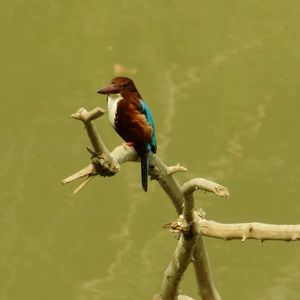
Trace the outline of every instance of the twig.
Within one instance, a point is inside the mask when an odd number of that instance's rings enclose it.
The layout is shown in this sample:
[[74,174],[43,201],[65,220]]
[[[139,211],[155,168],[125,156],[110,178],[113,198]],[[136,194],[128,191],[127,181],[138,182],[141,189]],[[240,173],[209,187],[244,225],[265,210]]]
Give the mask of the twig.
[[[134,149],[124,144],[121,145],[116,147],[110,154],[110,155],[114,161],[116,161],[119,165],[124,163],[127,162],[134,162],[138,160],[138,155],[134,150]],[[80,178],[91,175],[96,175],[93,164],[89,164],[88,166],[77,172],[62,180],[62,183],[65,184],[70,183]]]
[[97,132],[92,121],[100,117],[104,114],[105,110],[99,107],[98,107],[88,112],[85,108],[80,108],[78,111],[71,115],[72,118],[79,120],[83,122],[88,135],[90,140],[93,147],[93,154],[91,159],[92,163],[78,172],[68,177],[61,182],[64,184],[69,183],[79,178],[83,177],[88,176],[88,179],[78,186],[74,191],[75,194],[84,187],[90,181],[90,177],[98,174],[102,176],[110,176],[114,175],[119,171],[120,167],[117,161],[112,157],[100,136]]
[[198,190],[202,190],[208,192],[210,192],[222,197],[229,197],[230,195],[228,189],[228,188],[214,182],[207,179],[201,178],[195,178],[185,183],[182,187],[182,191],[185,196],[185,197],[192,198],[193,196],[193,191]]
[[89,176],[72,192],[75,194],[81,190],[93,177],[91,175]]
[[168,175],[172,175],[176,173],[177,172],[187,172],[188,170],[188,169],[184,167],[179,165],[178,163],[176,166],[169,166],[168,169]]
[[105,112],[104,108],[97,107],[96,108],[88,112],[85,108],[80,108],[78,111],[71,115],[72,118],[82,121],[84,124],[91,142],[93,146],[94,150],[97,154],[109,154],[109,152],[100,136],[95,129],[93,124],[92,121],[102,116]]
[[93,174],[94,170],[94,168],[92,164],[90,164],[84,168],[83,169],[68,177],[62,180],[62,184],[67,184],[72,182],[80,178]]
[[160,185],[169,197],[171,200],[179,216],[182,212],[183,205],[184,201],[183,195],[181,192],[181,188],[178,182],[175,178],[176,177],[171,176],[168,171],[168,168],[163,162],[157,155],[152,155],[151,158],[150,163],[153,167],[151,171],[150,172],[151,178],[157,180]]

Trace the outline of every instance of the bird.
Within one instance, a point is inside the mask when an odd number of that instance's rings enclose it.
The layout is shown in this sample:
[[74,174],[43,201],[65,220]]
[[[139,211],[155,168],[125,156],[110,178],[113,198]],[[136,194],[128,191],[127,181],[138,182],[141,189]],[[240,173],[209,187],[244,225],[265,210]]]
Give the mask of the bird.
[[137,89],[132,79],[125,77],[116,77],[111,80],[109,85],[97,91],[97,93],[107,95],[108,118],[112,126],[121,137],[128,145],[133,147],[140,157],[141,165],[141,179],[143,189],[146,193],[148,188],[149,164],[150,156],[151,152],[156,153],[157,149],[157,145],[154,122],[151,111]]

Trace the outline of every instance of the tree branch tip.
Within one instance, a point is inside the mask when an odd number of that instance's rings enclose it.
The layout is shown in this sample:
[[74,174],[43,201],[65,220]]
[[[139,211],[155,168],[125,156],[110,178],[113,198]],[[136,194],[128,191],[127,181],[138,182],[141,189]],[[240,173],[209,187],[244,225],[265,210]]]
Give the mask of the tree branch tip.
[[202,190],[205,192],[210,192],[215,194],[219,196],[228,198],[230,196],[228,188],[210,180],[203,178],[195,178],[191,180],[190,180],[183,185],[181,190],[183,194],[190,195],[195,191],[198,190]]
[[75,113],[71,114],[71,117],[75,119],[81,120],[81,118],[82,114],[87,113],[87,110],[83,107],[82,107],[78,109]]
[[71,117],[75,119],[80,120],[86,123],[87,123],[97,118],[98,118],[104,114],[106,110],[100,107],[97,107],[90,111],[87,111],[84,107],[80,107],[75,113],[71,114]]
[[189,170],[186,167],[182,166],[179,165],[181,164],[176,164],[178,165],[172,166],[167,167],[167,175],[171,175],[177,172],[186,172]]
[[89,164],[89,165],[77,172],[62,180],[61,183],[64,185],[72,182],[78,179],[86,176],[95,175],[95,173],[94,168],[92,164]]
[[225,198],[229,198],[230,196],[230,194],[228,188],[224,186],[219,185],[219,187],[217,189],[216,193],[217,195]]
[[94,176],[90,175],[73,191],[73,194],[77,194],[80,190],[86,186],[87,184],[93,177]]

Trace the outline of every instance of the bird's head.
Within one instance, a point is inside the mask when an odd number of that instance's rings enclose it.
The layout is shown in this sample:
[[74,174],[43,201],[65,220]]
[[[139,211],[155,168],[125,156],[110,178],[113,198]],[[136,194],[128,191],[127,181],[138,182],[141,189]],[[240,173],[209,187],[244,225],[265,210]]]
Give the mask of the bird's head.
[[110,85],[101,89],[97,91],[97,93],[102,94],[116,94],[120,93],[122,95],[127,92],[131,92],[138,93],[138,92],[133,81],[130,78],[126,77],[116,77],[112,79]]

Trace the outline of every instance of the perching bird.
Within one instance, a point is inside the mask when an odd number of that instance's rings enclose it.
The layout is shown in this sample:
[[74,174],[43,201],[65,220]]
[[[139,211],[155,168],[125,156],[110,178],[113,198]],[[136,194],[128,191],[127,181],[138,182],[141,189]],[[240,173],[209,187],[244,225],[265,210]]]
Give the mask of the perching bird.
[[132,145],[135,150],[139,155],[141,160],[141,174],[142,184],[144,191],[147,191],[149,171],[149,160],[151,152],[156,153],[157,146],[155,132],[154,122],[150,110],[139,93],[134,83],[130,78],[124,77],[116,77],[111,80],[110,85],[97,91],[97,93],[108,95],[108,113],[109,121],[120,136],[130,145]]

